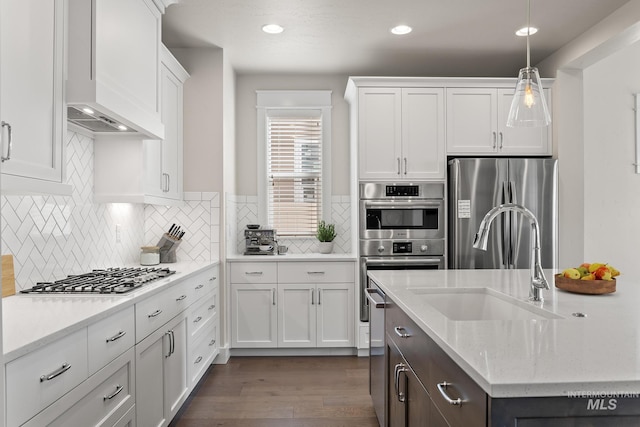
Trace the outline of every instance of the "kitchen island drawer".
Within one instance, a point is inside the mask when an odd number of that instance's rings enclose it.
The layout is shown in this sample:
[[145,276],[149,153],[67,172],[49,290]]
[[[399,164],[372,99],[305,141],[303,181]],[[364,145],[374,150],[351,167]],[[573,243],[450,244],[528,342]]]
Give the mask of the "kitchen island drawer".
[[52,405],[27,422],[23,427],[39,427],[45,425],[49,427],[86,426],[112,426],[134,407],[135,388],[134,383],[134,350],[131,348],[100,371]]
[[134,307],[132,306],[117,312],[104,319],[93,324],[88,327],[88,351],[89,375],[91,375],[106,365],[135,344],[135,326]]
[[83,328],[11,362],[6,365],[6,417],[8,426],[17,426],[22,424],[33,416],[81,383],[88,377],[87,334],[87,328]]
[[193,302],[197,301],[200,297],[207,294],[213,290],[218,288],[219,278],[219,267],[215,266],[200,273],[192,279],[188,279],[188,286],[195,297],[191,301]]
[[[425,385],[434,403],[451,427],[480,427],[486,425],[487,413],[487,395],[443,350],[438,347],[432,350],[432,360],[430,364],[430,378]],[[454,403],[459,399],[460,404]]]
[[355,274],[353,262],[280,262],[278,265],[278,275],[279,283],[349,283],[354,281]]
[[248,283],[252,284],[265,283],[277,283],[278,279],[277,272],[277,263],[273,262],[256,262],[246,263],[231,263],[230,273],[231,283]]
[[187,308],[192,302],[193,297],[189,297],[190,291],[187,287],[187,282],[181,282],[160,293],[135,304],[136,332],[136,343],[138,343],[158,328]]

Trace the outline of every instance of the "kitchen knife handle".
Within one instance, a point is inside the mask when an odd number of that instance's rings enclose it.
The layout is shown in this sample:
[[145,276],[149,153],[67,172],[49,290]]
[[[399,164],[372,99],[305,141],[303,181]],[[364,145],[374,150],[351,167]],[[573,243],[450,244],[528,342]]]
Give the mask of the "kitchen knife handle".
[[53,372],[47,375],[42,375],[40,378],[40,382],[49,381],[59,376],[70,369],[71,365],[65,362],[60,368]]
[[4,156],[0,157],[2,163],[3,162],[10,160],[11,155],[12,143],[12,128],[10,124],[8,122],[2,121],[1,123],[1,127],[7,127],[8,133],[7,155],[6,157]]

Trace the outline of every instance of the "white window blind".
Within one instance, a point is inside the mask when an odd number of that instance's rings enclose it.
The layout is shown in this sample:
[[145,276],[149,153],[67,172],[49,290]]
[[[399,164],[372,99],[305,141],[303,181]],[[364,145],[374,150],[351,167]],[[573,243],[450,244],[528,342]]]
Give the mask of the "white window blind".
[[267,138],[268,216],[269,223],[276,229],[279,236],[312,236],[316,234],[317,225],[322,212],[322,115],[320,110],[300,110],[295,114],[280,112],[280,114],[267,114],[266,122]]

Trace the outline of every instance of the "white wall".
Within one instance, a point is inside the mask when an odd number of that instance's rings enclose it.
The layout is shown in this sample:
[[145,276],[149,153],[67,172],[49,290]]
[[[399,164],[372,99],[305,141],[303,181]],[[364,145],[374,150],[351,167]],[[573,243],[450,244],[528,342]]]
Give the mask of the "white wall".
[[223,50],[218,48],[178,48],[170,50],[191,76],[185,83],[184,88],[184,192],[217,192],[222,194],[223,186]]
[[615,265],[623,272],[632,275],[638,261],[638,251],[637,246],[640,241],[640,175],[635,173],[635,144],[634,93],[640,92],[640,42],[617,52],[589,67],[583,72],[584,96],[584,175],[585,207],[584,230],[586,260],[609,262]]
[[257,163],[256,150],[257,139],[256,120],[256,90],[274,90],[278,89],[287,90],[332,90],[332,144],[331,151],[332,173],[332,195],[350,195],[349,142],[349,114],[348,105],[344,99],[344,93],[349,76],[339,75],[304,75],[300,76],[280,75],[238,75],[236,81],[236,195],[257,195],[257,180],[255,167]]

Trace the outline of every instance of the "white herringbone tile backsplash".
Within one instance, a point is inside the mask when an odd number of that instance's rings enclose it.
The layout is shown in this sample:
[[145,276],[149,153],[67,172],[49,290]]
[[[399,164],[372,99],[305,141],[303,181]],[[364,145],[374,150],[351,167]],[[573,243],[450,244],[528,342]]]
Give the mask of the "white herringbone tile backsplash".
[[[232,251],[234,247],[237,255],[245,251],[244,232],[247,224],[253,224],[258,223],[258,205],[256,196],[227,195],[226,205],[227,209],[227,224],[229,224],[227,238],[229,254],[233,255]],[[349,196],[332,196],[331,204],[332,212],[331,222],[336,225],[337,236],[334,242],[334,253],[348,253],[352,251],[351,238],[351,204]],[[288,246],[290,253],[318,253],[318,241],[314,238],[299,238],[293,239],[279,238],[279,244]]]
[[178,261],[190,260],[203,261],[208,261],[219,258],[220,228],[220,199],[218,193],[201,192],[190,192],[184,194],[185,204],[179,207],[151,205],[145,205],[145,245],[156,245],[163,233],[167,232],[172,224],[179,225],[185,234],[176,252]]
[[[67,138],[67,180],[73,187],[72,196],[1,196],[0,203],[2,242],[2,254],[13,254],[17,290],[30,287],[37,282],[58,279],[70,274],[78,274],[97,267],[117,266],[137,262],[144,229],[144,205],[122,204],[93,204],[93,139],[68,131]],[[116,242],[116,225],[120,227],[120,241]]]
[[[138,204],[115,203],[99,204],[93,202],[93,174],[94,160],[93,139],[74,132],[67,132],[67,182],[73,186],[72,196],[1,196],[0,201],[2,254],[13,254],[17,290],[29,288],[39,281],[49,281],[59,279],[71,274],[82,274],[94,268],[138,264],[141,245],[156,245],[160,236],[173,223],[180,224],[186,233],[177,253],[178,260],[211,260],[219,255],[220,206],[218,193],[185,193],[185,204],[180,207],[169,207]],[[120,230],[120,239],[116,242],[116,225]]]

